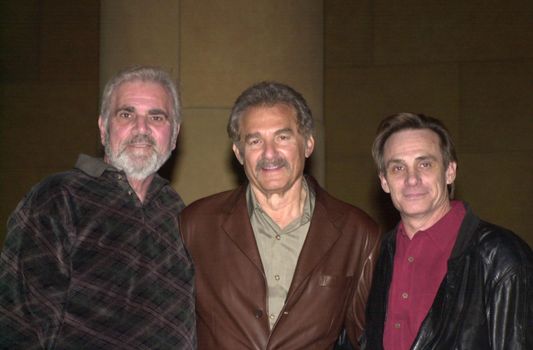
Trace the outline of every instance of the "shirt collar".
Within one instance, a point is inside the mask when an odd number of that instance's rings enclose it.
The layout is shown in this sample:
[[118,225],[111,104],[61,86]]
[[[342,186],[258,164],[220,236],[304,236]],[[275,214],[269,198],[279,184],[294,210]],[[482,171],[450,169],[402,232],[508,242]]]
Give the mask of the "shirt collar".
[[[301,219],[301,223],[305,223],[311,219],[314,208],[315,200],[316,195],[312,189],[307,183],[307,180],[303,177],[302,181],[306,194],[303,211]],[[250,217],[254,214],[254,211],[258,210],[263,211],[255,196],[249,183],[246,190],[246,199],[247,203],[248,213]]]
[[103,159],[99,158],[92,157],[85,154],[80,154],[74,167],[80,170],[93,177],[99,177],[107,170],[118,172],[118,169],[117,169],[111,165],[104,162]]
[[[80,154],[75,165],[75,168],[79,169],[88,175],[94,177],[98,177],[102,176],[105,171],[110,171],[116,173],[121,173],[121,171],[116,168],[108,163],[104,162],[102,158],[98,158],[86,155],[87,154]],[[167,180],[161,177],[156,173],[151,182],[147,194],[146,198],[150,197],[152,193],[157,192],[161,188],[167,184],[169,184]],[[126,179],[125,174],[123,179]]]
[[[434,225],[427,229],[418,231],[414,236],[413,239],[417,237],[426,236],[434,242],[439,247],[446,247],[453,243],[457,237],[458,231],[466,212],[464,204],[460,201],[450,201],[451,209],[438,221]],[[403,222],[400,222],[398,229],[398,234],[403,238],[408,239],[404,227]]]

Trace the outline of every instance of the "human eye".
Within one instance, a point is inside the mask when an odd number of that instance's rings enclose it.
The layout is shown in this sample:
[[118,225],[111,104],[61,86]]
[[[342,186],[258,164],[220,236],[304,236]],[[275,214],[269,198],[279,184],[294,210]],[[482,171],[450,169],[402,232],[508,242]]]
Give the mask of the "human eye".
[[390,173],[395,174],[401,173],[405,168],[402,164],[392,164],[391,166],[390,164],[389,171]]
[[247,140],[247,144],[251,146],[254,146],[260,144],[260,139],[258,138],[250,138]]
[[166,117],[164,115],[160,114],[152,114],[154,115],[150,115],[150,119],[155,122],[162,122],[166,120]]
[[134,114],[129,111],[123,110],[117,113],[117,116],[121,119],[128,120],[132,118]]
[[276,135],[276,138],[277,142],[287,142],[289,141],[293,138],[291,133],[287,131],[283,131],[285,132],[280,132],[280,133]]
[[419,166],[422,168],[427,169],[425,168],[430,168],[432,167],[432,163],[429,161],[424,161],[420,162]]

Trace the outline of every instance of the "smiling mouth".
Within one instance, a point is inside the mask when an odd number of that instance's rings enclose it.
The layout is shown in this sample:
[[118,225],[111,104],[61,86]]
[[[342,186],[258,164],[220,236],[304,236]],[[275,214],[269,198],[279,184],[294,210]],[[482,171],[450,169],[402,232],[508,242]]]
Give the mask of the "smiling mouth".
[[271,171],[278,170],[283,168],[283,165],[270,165],[272,166],[267,166],[261,167],[261,170],[264,171]]
[[425,196],[427,194],[424,192],[422,193],[411,193],[403,194],[404,197],[408,199],[412,199],[414,200],[419,199]]

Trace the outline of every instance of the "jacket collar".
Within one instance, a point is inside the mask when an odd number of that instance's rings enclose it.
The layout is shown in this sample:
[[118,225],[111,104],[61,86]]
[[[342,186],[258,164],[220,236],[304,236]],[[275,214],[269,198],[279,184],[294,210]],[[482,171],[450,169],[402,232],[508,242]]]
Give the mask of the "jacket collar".
[[[321,188],[313,177],[306,176],[308,186],[316,193],[315,205],[307,237],[299,257],[287,299],[295,292],[311,273],[339,238],[341,234],[341,230],[336,225],[344,214],[330,199],[329,194]],[[246,185],[242,185],[231,194],[227,202],[227,217],[221,227],[229,237],[260,271],[264,273],[260,256],[249,219],[249,215],[246,200]]]
[[[465,202],[463,202],[466,209],[466,213],[462,223],[461,224],[458,235],[450,256],[450,260],[458,258],[464,253],[472,239],[481,220],[475,214],[470,206]],[[399,230],[399,223],[395,228],[387,233],[383,241],[391,257],[393,257],[395,253],[396,232]]]
[[227,217],[223,223],[222,228],[229,237],[260,271],[264,274],[263,267],[249,218],[248,208],[246,201],[246,185],[242,185],[231,193],[227,203]]
[[465,251],[471,242],[473,237],[476,233],[476,228],[479,226],[480,220],[474,213],[471,208],[467,203],[464,203],[466,209],[466,213],[462,223],[459,230],[458,236],[451,254],[450,260],[455,259],[461,256]]

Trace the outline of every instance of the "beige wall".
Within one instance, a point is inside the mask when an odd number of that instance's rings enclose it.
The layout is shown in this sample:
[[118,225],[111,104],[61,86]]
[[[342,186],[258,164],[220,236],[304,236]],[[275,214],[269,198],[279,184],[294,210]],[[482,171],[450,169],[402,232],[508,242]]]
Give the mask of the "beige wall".
[[364,208],[388,229],[397,221],[390,207],[389,198],[381,193],[369,152],[375,130],[382,117],[401,111],[420,112],[443,119],[450,129],[457,143],[459,162],[456,196],[469,202],[478,214],[489,221],[511,228],[533,243],[533,180],[533,138],[533,89],[533,2],[523,1],[449,1],[437,6],[422,0],[392,3],[388,1],[333,1],[325,0],[325,58],[326,172],[328,189],[340,197]]

